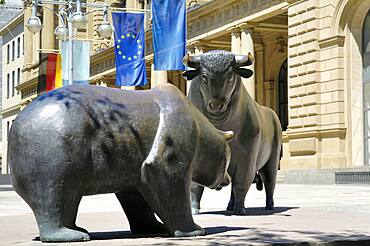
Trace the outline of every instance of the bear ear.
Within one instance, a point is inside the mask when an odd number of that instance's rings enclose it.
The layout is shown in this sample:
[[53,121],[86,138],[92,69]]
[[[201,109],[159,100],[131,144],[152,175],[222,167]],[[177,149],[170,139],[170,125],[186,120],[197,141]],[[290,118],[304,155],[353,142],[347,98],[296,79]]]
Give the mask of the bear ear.
[[228,143],[234,136],[234,132],[232,131],[222,131],[218,130],[219,132],[226,140]]
[[195,78],[200,73],[199,70],[190,70],[186,71],[182,73],[182,77],[183,77],[187,80],[191,80]]
[[241,68],[237,68],[237,69],[236,73],[240,75],[241,77],[245,78],[249,78],[253,75],[253,71],[249,69]]

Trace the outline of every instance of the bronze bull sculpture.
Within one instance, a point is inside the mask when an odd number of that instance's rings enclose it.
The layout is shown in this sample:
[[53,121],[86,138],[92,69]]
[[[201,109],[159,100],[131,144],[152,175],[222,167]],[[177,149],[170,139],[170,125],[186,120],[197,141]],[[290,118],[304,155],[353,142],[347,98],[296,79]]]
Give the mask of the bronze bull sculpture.
[[[258,188],[262,189],[262,180],[265,187],[266,197],[266,210],[272,210],[274,206],[273,196],[280,156],[282,137],[282,131],[280,122],[274,111],[258,104],[251,97],[242,84],[241,77],[248,78],[254,73],[250,70],[242,67],[251,65],[253,61],[253,56],[235,55],[226,51],[211,51],[198,56],[186,56],[183,63],[196,70],[184,71],[183,76],[188,80],[192,80],[188,97],[195,107],[201,111],[217,129],[222,130],[229,129],[235,132],[235,137],[229,144],[232,152],[230,165],[228,171],[232,178],[232,191],[227,210],[239,215],[245,214],[244,201],[251,184],[256,179]],[[192,205],[193,213],[199,213],[201,196],[204,188],[194,184],[192,188]]]
[[[161,85],[150,91],[135,92],[92,86],[67,86],[42,95],[21,111],[11,128],[9,136],[9,162],[14,189],[28,204],[32,209],[38,225],[41,241],[57,242],[85,241],[90,239],[88,231],[75,225],[78,207],[82,196],[106,193],[115,193],[129,221],[131,232],[141,234],[166,232],[173,236],[196,236],[205,234],[204,229],[194,223],[191,212],[190,195],[190,184],[191,180],[214,189],[228,184],[227,169],[230,158],[230,151],[227,142],[233,136],[232,132],[220,132],[196,109],[176,87],[169,85]],[[164,224],[157,221],[154,214],[158,215]]]

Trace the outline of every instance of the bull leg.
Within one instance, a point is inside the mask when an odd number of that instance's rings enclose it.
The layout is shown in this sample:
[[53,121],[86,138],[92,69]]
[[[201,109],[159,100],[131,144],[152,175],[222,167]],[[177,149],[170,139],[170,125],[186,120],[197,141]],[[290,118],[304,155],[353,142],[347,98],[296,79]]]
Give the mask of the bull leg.
[[162,223],[158,222],[156,219],[153,211],[140,193],[138,190],[131,192],[122,192],[116,193],[116,197],[117,197],[125,213],[130,225],[131,232],[135,234],[147,234],[166,233],[166,230]]
[[229,211],[233,211],[235,206],[235,200],[234,191],[233,191],[234,189],[234,185],[232,185],[231,193],[229,202],[226,210]]
[[280,157],[280,146],[277,151],[273,154],[272,155],[266,164],[260,171],[261,176],[263,183],[265,187],[266,199],[266,205],[265,209],[268,210],[273,210],[274,208],[274,202],[273,198],[276,182],[277,171],[278,169]]
[[204,189],[204,187],[197,184],[193,182],[192,181],[191,188],[191,204],[192,214],[199,214],[200,207],[200,203],[201,199]]
[[[235,199],[234,210],[233,214],[238,215],[246,215],[246,210],[244,206],[245,202],[245,197],[254,179],[256,174],[256,170],[259,142],[258,138],[256,138],[255,141],[249,144],[250,148],[245,152],[250,154],[247,155],[248,159],[243,162],[238,164],[235,174],[232,180],[233,184],[233,191]],[[239,165],[243,163],[245,165]]]

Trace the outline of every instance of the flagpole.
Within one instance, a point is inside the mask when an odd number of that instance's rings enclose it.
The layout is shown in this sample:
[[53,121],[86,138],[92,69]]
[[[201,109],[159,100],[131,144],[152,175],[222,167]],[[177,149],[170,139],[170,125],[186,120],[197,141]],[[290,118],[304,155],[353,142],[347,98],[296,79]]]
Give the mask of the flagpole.
[[68,25],[68,66],[68,84],[71,85],[73,84],[73,23],[71,22],[72,16],[72,6],[70,2],[69,4],[69,8]]

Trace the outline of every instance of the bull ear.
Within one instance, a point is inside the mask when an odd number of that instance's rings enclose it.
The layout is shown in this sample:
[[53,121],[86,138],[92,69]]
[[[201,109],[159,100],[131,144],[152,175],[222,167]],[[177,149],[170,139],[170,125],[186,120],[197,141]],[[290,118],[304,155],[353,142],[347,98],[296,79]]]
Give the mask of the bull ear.
[[237,74],[239,74],[241,77],[245,78],[249,78],[253,75],[253,71],[249,69],[241,68],[237,68],[237,72],[236,70]]
[[187,71],[186,71],[182,73],[182,77],[183,77],[187,80],[191,80],[195,78],[196,76],[200,74],[199,70],[189,70]]
[[225,139],[225,140],[229,142],[234,136],[234,132],[232,131],[224,131],[218,130],[218,131]]

